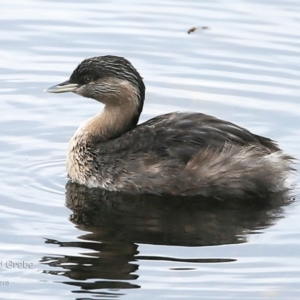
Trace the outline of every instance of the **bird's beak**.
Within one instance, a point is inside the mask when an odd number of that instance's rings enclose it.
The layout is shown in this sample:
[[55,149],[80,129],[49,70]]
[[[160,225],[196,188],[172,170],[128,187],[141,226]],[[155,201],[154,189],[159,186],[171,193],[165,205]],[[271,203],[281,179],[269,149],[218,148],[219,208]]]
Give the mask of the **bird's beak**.
[[70,83],[68,79],[67,81],[64,82],[50,87],[44,90],[44,92],[55,93],[73,92],[75,92],[79,85],[75,83]]

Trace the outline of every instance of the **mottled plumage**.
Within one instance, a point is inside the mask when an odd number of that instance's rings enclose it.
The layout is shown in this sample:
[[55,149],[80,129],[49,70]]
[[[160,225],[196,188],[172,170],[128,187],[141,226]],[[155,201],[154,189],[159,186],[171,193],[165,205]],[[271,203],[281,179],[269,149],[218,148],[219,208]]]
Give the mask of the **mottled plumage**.
[[102,56],[84,60],[73,72],[68,81],[48,89],[49,92],[73,92],[86,97],[95,99],[105,104],[104,111],[84,122],[76,132],[69,144],[67,166],[69,175],[72,180],[90,187],[99,187],[111,190],[142,193],[184,195],[201,195],[222,198],[234,196],[266,196],[270,193],[287,189],[286,181],[292,170],[292,157],[283,153],[274,141],[254,134],[234,124],[200,113],[172,113],[159,116],[139,125],[137,123],[143,107],[145,89],[142,78],[132,65],[124,58],[112,56]]

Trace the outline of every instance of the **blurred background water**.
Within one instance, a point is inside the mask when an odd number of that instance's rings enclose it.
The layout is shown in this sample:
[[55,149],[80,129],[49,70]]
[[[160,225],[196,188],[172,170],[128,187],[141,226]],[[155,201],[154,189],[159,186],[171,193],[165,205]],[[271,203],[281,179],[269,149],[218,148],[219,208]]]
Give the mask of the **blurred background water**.
[[[72,94],[55,96],[43,93],[43,89],[66,79],[81,60],[87,57],[109,54],[126,56],[144,77],[147,88],[146,102],[141,122],[162,113],[178,110],[199,111],[232,121],[257,133],[277,140],[285,151],[299,158],[300,106],[299,102],[300,88],[300,2],[295,0],[277,1],[221,0],[155,1],[105,1],[87,0],[83,2],[55,0],[2,0],[0,4],[0,79],[1,83],[0,154],[0,220],[2,224],[0,250],[0,299],[7,299],[185,299],[299,299],[300,265],[300,229],[299,222],[300,206],[295,193],[295,202],[283,206],[280,199],[265,207],[227,208],[186,201],[137,197],[127,197],[117,194],[90,190],[67,183],[65,171],[65,156],[67,144],[79,123],[99,110],[99,104]],[[7,262],[22,263],[12,267]],[[197,27],[194,32],[186,33],[193,27]]]

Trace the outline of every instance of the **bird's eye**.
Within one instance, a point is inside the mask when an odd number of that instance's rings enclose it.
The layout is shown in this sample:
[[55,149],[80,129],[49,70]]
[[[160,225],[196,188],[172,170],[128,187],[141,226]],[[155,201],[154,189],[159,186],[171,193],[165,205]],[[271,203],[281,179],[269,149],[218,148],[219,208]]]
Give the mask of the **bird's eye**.
[[87,75],[84,77],[85,81],[86,82],[90,82],[91,81],[91,77]]

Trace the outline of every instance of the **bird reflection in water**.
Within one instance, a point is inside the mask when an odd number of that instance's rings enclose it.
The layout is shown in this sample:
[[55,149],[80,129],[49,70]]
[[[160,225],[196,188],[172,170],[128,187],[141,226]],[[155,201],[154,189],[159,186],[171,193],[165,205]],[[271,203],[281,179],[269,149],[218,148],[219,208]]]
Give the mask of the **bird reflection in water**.
[[45,257],[40,261],[54,267],[59,267],[59,271],[51,270],[46,272],[66,277],[65,284],[81,287],[74,292],[116,297],[124,293],[125,289],[141,287],[134,282],[138,277],[139,260],[173,261],[185,263],[188,269],[190,263],[208,263],[227,262],[234,261],[234,258],[194,258],[190,259],[169,257],[145,256],[139,253],[139,244],[144,244],[174,246],[206,246],[245,243],[252,232],[272,226],[278,219],[284,216],[284,206],[292,202],[292,198],[287,194],[276,194],[271,198],[264,201],[252,199],[246,203],[240,199],[231,199],[224,201],[197,197],[197,199],[184,197],[126,194],[119,192],[111,192],[99,189],[92,189],[70,182],[66,186],[66,206],[72,210],[70,218],[77,228],[86,233],[80,236],[73,242],[64,242],[47,239],[47,243],[56,244],[61,247],[80,248],[81,256]]

